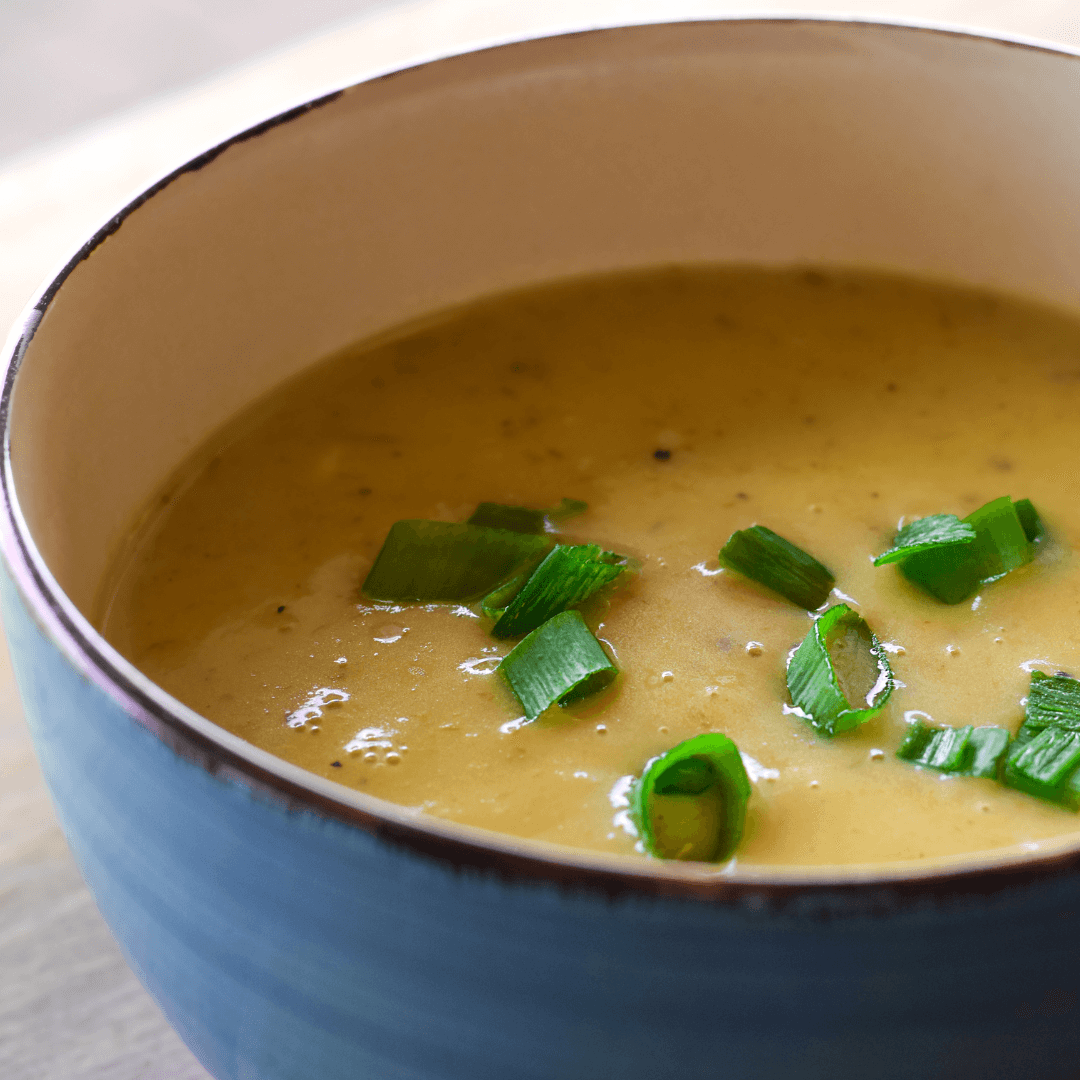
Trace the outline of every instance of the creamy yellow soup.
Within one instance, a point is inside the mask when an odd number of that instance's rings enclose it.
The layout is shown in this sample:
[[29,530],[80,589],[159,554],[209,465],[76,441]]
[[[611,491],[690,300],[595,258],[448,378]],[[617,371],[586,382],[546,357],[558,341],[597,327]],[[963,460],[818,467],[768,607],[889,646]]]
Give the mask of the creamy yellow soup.
[[[626,812],[627,785],[651,757],[702,731],[727,733],[746,757],[753,788],[739,864],[802,865],[918,859],[1042,841],[1078,829],[1077,815],[987,780],[943,776],[894,758],[910,719],[1018,728],[1031,669],[1080,673],[1080,472],[1080,325],[1067,315],[1005,296],[880,274],[736,268],[674,268],[546,285],[444,313],[329,358],[220,432],[168,485],[120,553],[101,602],[99,625],[120,651],[177,698],[247,740],[336,782],[448,820],[615,854],[641,850]],[[643,568],[631,581],[588,603],[583,613],[622,671],[613,689],[529,724],[495,668],[509,650],[467,606],[376,604],[359,590],[392,522],[407,517],[463,522],[481,500],[548,508],[565,496],[587,501],[588,512],[565,523],[566,537],[634,556]],[[731,532],[762,523],[822,560],[836,576],[835,598],[857,609],[889,649],[898,685],[884,711],[855,731],[826,740],[786,709],[785,658],[812,626],[808,612],[718,566],[717,552]],[[956,607],[939,603],[870,558],[888,547],[900,520],[945,512],[964,515],[997,496],[1031,497],[1051,531],[1036,560]]]

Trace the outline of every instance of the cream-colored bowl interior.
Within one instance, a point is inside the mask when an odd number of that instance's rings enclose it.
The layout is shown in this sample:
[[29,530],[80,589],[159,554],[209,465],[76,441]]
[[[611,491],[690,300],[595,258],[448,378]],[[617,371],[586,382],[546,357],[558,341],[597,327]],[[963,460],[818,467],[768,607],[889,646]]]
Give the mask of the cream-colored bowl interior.
[[246,404],[330,351],[401,321],[480,295],[560,276],[661,263],[705,261],[840,263],[896,268],[1002,287],[1070,306],[1080,301],[1080,58],[976,38],[854,23],[757,21],[639,27],[533,41],[445,60],[355,87],[329,103],[229,148],[202,168],[182,174],[133,213],[72,272],[49,307],[24,359],[12,407],[12,457],[17,496],[48,568],[80,609],[87,614],[110,553],[142,503],[185,455]]

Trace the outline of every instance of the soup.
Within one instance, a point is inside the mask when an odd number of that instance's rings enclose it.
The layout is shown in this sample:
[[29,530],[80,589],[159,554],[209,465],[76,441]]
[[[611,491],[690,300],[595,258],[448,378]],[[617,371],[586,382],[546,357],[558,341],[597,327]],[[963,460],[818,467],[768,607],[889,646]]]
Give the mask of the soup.
[[[176,474],[133,529],[102,592],[98,621],[109,641],[175,697],[240,736],[323,777],[428,814],[525,837],[620,854],[642,850],[627,809],[630,786],[651,758],[702,732],[725,732],[738,746],[753,784],[739,864],[812,865],[913,860],[1042,841],[1078,829],[1075,814],[994,782],[916,768],[895,756],[912,720],[1019,728],[1032,670],[1080,672],[1079,573],[1071,555],[1080,531],[1075,425],[1080,395],[1080,325],[1064,313],[984,291],[867,272],[739,268],[670,268],[549,284],[440,314],[329,358],[237,419]],[[558,525],[569,542],[600,543],[641,567],[587,602],[581,612],[621,671],[611,688],[528,723],[496,667],[514,644],[493,638],[475,605],[378,603],[359,591],[392,525],[403,518],[464,522],[481,502],[551,508],[568,496],[589,508]],[[836,575],[834,597],[859,612],[886,647],[898,684],[884,709],[856,729],[826,739],[793,712],[785,680],[787,657],[814,625],[808,612],[717,563],[727,537],[758,522],[812,554]],[[942,604],[872,557],[889,548],[900,520],[969,512],[1002,495],[1031,498],[1048,528],[1037,558],[959,605]]]

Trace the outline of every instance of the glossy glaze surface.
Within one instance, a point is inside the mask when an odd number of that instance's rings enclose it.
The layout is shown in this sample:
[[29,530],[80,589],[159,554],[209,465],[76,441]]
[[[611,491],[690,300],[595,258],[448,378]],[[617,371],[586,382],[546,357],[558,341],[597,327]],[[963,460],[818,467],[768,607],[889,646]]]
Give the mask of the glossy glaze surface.
[[715,881],[712,900],[601,889],[599,874],[567,870],[563,884],[518,876],[492,849],[484,855],[485,869],[455,865],[460,850],[436,839],[402,843],[289,804],[221,768],[215,774],[167,745],[96,683],[83,677],[30,615],[6,575],[0,577],[3,615],[38,752],[63,826],[95,898],[137,974],[216,1080],[486,1080],[567,1078],[571,1080],[712,1080],[719,1062],[749,1080],[858,1078],[996,1080],[1030,1077],[1033,1055],[1048,1064],[1047,1078],[1065,1080],[1080,1052],[1074,1021],[1076,920],[1062,918],[1075,904],[1076,878],[1069,873],[995,875],[903,887],[824,885],[790,891]]

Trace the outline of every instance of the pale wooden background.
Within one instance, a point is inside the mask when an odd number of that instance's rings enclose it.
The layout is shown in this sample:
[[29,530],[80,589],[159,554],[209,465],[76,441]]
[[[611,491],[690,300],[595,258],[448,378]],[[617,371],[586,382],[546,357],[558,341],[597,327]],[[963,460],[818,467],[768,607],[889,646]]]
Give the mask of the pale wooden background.
[[[755,11],[819,12],[925,20],[1043,38],[1080,48],[1080,0],[854,0],[842,8],[802,2],[742,4],[685,0],[430,0],[405,4],[347,25],[48,146],[26,153],[0,170],[0,331],[10,325],[45,275],[131,194],[195,153],[236,130],[333,85],[346,83],[378,69],[519,32],[535,32],[581,22],[584,11],[598,20]],[[207,1076],[170,1029],[123,961],[79,877],[56,824],[31,749],[6,659],[0,656],[0,1076],[5,1080],[207,1080]]]
[[70,134],[76,128],[180,88],[281,47],[406,0],[208,0],[0,0],[0,169],[18,152]]

